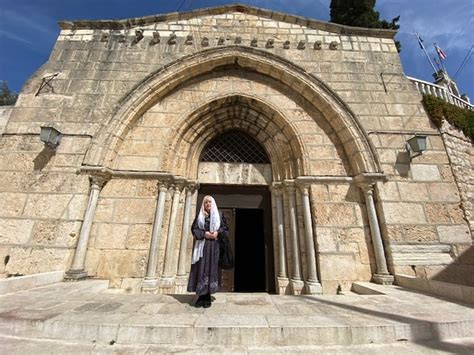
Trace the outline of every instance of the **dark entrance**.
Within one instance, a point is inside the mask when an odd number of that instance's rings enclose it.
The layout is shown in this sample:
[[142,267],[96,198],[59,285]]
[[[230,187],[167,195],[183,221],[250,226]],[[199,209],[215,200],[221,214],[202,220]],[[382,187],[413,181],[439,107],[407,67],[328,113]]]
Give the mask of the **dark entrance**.
[[235,260],[234,283],[234,291],[239,292],[261,292],[266,291],[265,255],[264,230],[264,217],[262,209],[236,209],[235,220]]
[[235,266],[233,270],[223,272],[223,292],[262,292],[275,293],[271,214],[271,202],[268,187],[254,186],[201,185],[197,202],[199,208],[205,195],[210,195],[214,197],[219,208],[228,222],[231,242],[233,246],[235,262]]

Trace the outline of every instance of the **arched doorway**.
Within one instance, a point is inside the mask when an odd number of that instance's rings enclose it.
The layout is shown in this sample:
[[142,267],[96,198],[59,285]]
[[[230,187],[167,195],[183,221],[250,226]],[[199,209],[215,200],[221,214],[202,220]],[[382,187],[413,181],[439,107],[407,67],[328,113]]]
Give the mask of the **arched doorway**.
[[[191,201],[194,186],[218,185],[231,186],[260,185],[271,188],[274,262],[278,293],[320,293],[322,280],[328,289],[335,290],[341,279],[370,279],[371,265],[366,240],[367,231],[360,213],[361,196],[352,194],[347,199],[343,190],[357,189],[353,177],[359,174],[363,180],[379,169],[379,163],[371,144],[356,118],[324,84],[284,61],[249,48],[228,48],[209,52],[203,57],[197,55],[178,61],[166,69],[152,75],[131,93],[91,145],[84,162],[94,168],[112,172],[113,177],[125,176],[158,180],[156,208],[147,214],[161,223],[153,223],[150,241],[150,250],[145,279],[149,280],[153,290],[160,287],[160,292],[183,292],[186,279],[186,266],[191,252],[184,220],[193,214],[197,196]],[[228,174],[209,174],[207,181],[200,173],[200,157],[207,144],[215,137],[233,129],[241,130],[258,141],[271,158],[271,164],[254,175],[230,169]],[[355,230],[359,252],[341,252],[334,248],[317,255],[315,244],[323,240],[318,233],[337,239]],[[350,273],[333,273],[343,259]]]
[[[255,174],[255,170],[259,171],[270,170],[270,161],[263,147],[254,139],[243,131],[232,129],[215,136],[205,147],[199,160],[199,176],[201,182],[209,181],[214,183],[201,183],[198,196],[198,206],[205,195],[211,195],[215,198],[220,210],[226,219],[230,230],[229,234],[234,253],[235,263],[234,269],[222,271],[222,292],[264,292],[275,293],[275,274],[274,276],[271,200],[268,184],[252,184],[253,179],[250,175]],[[232,184],[226,183],[225,174],[231,174],[227,180],[231,180]],[[212,180],[211,173],[217,174]]]

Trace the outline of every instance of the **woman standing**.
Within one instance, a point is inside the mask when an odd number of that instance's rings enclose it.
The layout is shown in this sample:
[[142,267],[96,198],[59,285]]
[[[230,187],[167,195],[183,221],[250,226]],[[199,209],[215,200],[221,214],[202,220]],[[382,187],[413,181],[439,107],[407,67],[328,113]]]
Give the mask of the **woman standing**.
[[195,240],[193,250],[192,263],[187,290],[190,292],[195,292],[199,297],[195,304],[196,307],[202,307],[207,308],[211,306],[211,295],[219,290],[220,284],[219,253],[219,245],[218,238],[224,236],[228,237],[228,228],[225,219],[219,212],[213,196],[205,196],[203,200],[201,208],[198,215],[194,221],[191,228]]

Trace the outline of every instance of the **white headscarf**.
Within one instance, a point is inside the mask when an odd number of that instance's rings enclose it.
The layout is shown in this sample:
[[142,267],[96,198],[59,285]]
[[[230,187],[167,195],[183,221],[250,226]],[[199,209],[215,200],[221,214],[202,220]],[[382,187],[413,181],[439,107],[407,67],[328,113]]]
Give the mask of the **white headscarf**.
[[[210,232],[216,232],[220,227],[220,217],[216,202],[213,197],[209,196],[205,196],[203,199],[200,211],[198,217],[198,225],[200,229],[205,229],[205,220],[207,213],[204,208],[204,204],[206,200],[211,200],[211,207],[209,219],[210,219]],[[192,264],[196,263],[203,255],[203,251],[205,242],[205,238],[201,240],[196,240],[193,251]]]

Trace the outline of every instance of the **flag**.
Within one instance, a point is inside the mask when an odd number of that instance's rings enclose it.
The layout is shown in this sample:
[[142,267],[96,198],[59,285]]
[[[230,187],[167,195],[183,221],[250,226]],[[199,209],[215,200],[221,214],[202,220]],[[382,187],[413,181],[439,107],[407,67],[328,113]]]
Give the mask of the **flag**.
[[447,56],[443,50],[438,46],[436,44],[434,45],[437,53],[440,59],[445,60]]
[[420,33],[415,33],[416,36],[420,47],[422,49],[424,49],[423,42],[423,40],[419,34]]

